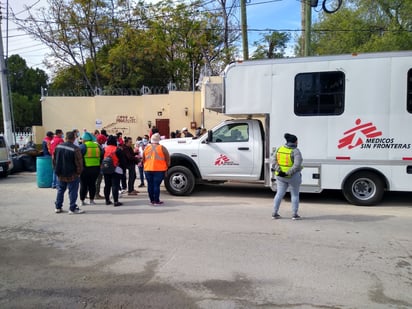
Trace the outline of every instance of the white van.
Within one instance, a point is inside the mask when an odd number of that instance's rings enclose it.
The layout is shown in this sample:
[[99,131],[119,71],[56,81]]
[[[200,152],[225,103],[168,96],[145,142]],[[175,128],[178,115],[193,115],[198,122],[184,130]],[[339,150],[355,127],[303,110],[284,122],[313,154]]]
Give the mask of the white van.
[[0,135],[0,177],[7,177],[13,167],[13,163],[10,149],[7,144],[5,139],[4,136]]

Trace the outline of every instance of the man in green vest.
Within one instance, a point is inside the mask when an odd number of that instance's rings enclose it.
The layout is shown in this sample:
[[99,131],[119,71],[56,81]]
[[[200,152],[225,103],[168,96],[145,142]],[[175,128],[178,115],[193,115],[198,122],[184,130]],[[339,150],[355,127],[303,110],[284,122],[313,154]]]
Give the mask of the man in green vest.
[[292,219],[297,220],[301,218],[298,214],[299,204],[299,192],[301,183],[302,157],[300,150],[297,147],[297,136],[287,133],[284,136],[286,140],[286,144],[278,148],[275,154],[275,170],[277,190],[274,200],[274,204],[272,216],[272,219],[280,219],[279,210],[280,204],[288,188],[290,189],[292,208]]
[[94,141],[94,138],[92,134],[86,131],[82,136],[82,143],[79,147],[81,151],[83,158],[84,168],[80,176],[80,198],[82,206],[87,205],[85,199],[88,193],[89,195],[89,205],[95,205],[94,198],[96,194],[96,181],[100,173],[100,168],[103,152],[98,143]]

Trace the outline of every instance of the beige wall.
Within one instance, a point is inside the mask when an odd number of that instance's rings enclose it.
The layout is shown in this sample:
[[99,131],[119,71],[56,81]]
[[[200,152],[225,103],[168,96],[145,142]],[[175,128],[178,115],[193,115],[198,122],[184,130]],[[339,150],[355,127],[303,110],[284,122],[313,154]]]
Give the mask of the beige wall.
[[[91,132],[97,129],[105,128],[109,134],[114,134],[120,131],[126,136],[130,136],[134,139],[139,135],[147,134],[149,132],[148,123],[149,119],[154,126],[157,119],[169,119],[171,130],[181,129],[184,125],[189,127],[195,110],[194,119],[200,125],[200,92],[171,92],[170,94],[160,95],[128,96],[106,96],[84,97],[45,97],[42,101],[42,112],[43,126],[34,128],[36,135],[36,143],[40,142],[47,131],[54,131],[59,128],[65,132],[76,128],[80,130],[86,129]],[[188,116],[185,115],[185,107],[188,107]]]
[[[43,126],[33,127],[34,142],[38,144],[44,137],[46,132],[61,129],[65,132],[76,128],[81,131],[85,128],[92,133],[96,129],[105,128],[110,135],[121,131],[125,137],[130,135],[133,139],[149,132],[148,121],[155,125],[157,119],[169,119],[170,131],[181,130],[182,127],[188,127],[192,134],[196,130],[189,127],[194,120],[197,126],[203,126],[209,129],[228,117],[216,112],[204,110],[201,92],[188,92],[172,91],[168,94],[135,96],[106,96],[84,97],[43,97],[42,102],[42,112]],[[187,107],[187,116],[185,111]]]

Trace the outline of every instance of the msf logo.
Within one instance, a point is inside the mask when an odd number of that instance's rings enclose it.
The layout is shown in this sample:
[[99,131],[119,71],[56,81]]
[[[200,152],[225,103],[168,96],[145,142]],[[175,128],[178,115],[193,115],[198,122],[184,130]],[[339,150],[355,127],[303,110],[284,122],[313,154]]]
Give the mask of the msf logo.
[[378,137],[382,135],[382,132],[377,130],[376,126],[372,122],[364,123],[363,125],[361,119],[357,119],[355,122],[356,126],[344,132],[344,137],[339,140],[338,148],[340,149],[346,147],[349,149],[352,149],[364,143],[365,139]]
[[229,162],[230,160],[226,155],[222,154],[215,160],[215,165],[218,166],[224,165],[224,164]]

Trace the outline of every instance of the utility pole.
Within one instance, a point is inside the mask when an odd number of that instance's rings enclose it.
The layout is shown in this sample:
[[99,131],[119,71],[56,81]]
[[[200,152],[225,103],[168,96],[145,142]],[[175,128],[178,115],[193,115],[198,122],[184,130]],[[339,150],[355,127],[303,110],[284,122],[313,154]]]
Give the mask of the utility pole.
[[243,56],[243,60],[248,60],[249,58],[248,45],[247,23],[246,4],[246,0],[240,0],[241,14],[241,20],[242,38]]
[[13,136],[12,127],[10,98],[9,96],[8,77],[4,57],[3,40],[1,28],[1,21],[2,19],[0,14],[0,75],[1,96],[3,117],[4,129],[4,134],[8,145],[14,145],[15,143]]
[[306,3],[305,1],[301,1],[301,28],[302,30],[300,38],[300,44],[301,42],[300,49],[300,56],[305,56],[305,35],[306,21],[305,17],[306,7]]
[[306,0],[308,1],[303,1],[303,3],[305,10],[304,21],[305,19],[305,33],[304,56],[310,56],[311,52],[311,28],[312,16],[311,11],[312,13],[311,1]]

